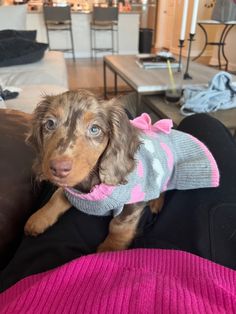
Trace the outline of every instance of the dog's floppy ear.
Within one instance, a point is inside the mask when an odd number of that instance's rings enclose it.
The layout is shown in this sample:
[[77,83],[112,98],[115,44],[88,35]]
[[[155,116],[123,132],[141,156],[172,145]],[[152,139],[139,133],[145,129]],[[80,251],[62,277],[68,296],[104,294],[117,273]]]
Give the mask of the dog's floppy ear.
[[43,100],[37,106],[33,113],[32,123],[26,138],[26,143],[31,146],[33,147],[33,148],[36,152],[36,158],[34,162],[33,169],[35,173],[39,176],[41,175],[41,161],[43,142],[42,125],[42,121],[50,101],[50,96],[45,96]]
[[122,184],[126,183],[126,178],[129,173],[134,169],[135,165],[134,155],[137,150],[140,143],[138,136],[138,131],[131,124],[126,113],[121,104],[117,100],[113,100],[106,103],[107,109],[107,117],[109,125],[110,130],[109,135],[109,142],[107,147],[104,153],[101,158],[99,165],[99,173],[101,182],[112,185]]
[[35,110],[34,109],[32,123],[30,127],[29,131],[26,138],[26,143],[34,148],[38,154],[41,151],[42,143],[41,124],[40,109],[39,109],[42,104],[43,103],[39,103]]
[[34,119],[31,126],[26,138],[26,143],[31,146],[35,149],[37,153],[40,151],[41,144],[42,144],[38,128],[37,121]]
[[44,95],[42,101],[38,103],[38,104],[33,113],[32,125],[27,135],[26,142],[26,143],[30,145],[35,149],[37,153],[40,153],[42,148],[43,142],[42,126],[42,122],[45,118],[45,114],[48,112],[48,108],[50,108],[51,102],[53,98],[53,96],[48,95]]

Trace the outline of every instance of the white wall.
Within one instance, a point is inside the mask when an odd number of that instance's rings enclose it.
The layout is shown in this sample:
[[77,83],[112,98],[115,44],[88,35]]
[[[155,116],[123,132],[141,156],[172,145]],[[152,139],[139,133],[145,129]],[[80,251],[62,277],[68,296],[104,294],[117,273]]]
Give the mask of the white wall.
[[[176,23],[174,29],[173,45],[172,48],[173,52],[178,52],[179,36],[181,27],[182,17],[183,4],[183,0],[176,0]],[[196,32],[193,43],[192,42],[191,56],[195,56],[199,54],[203,47],[204,43],[204,36],[203,32],[199,26],[196,27]],[[188,14],[186,32],[185,46],[183,50],[183,55],[187,57],[188,49],[188,41],[190,30],[191,23],[192,19],[192,13],[194,0],[189,0]],[[206,20],[211,19],[212,9],[207,8],[203,5],[207,2],[204,0],[199,0],[198,16],[198,20]],[[213,40],[214,34],[218,29],[208,28],[208,32],[209,40]],[[212,56],[212,47],[208,46],[204,54],[206,56]]]

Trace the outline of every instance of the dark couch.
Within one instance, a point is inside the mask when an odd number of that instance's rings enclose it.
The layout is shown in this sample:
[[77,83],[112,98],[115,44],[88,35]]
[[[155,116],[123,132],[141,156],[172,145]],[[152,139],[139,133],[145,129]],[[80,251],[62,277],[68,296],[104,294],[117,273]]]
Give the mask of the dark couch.
[[26,145],[25,140],[31,118],[31,115],[15,110],[0,109],[0,151],[1,155],[0,170],[1,175],[0,178],[0,269],[2,269],[7,263],[14,253],[23,233],[23,227],[33,208],[33,204],[39,193],[39,186],[34,183],[32,172],[32,162],[34,157],[34,153],[30,147]]

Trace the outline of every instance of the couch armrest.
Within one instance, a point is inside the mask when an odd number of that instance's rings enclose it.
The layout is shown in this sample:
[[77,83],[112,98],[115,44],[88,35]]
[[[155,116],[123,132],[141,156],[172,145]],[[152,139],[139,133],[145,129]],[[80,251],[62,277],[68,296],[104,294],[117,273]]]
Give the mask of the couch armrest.
[[37,195],[37,187],[34,183],[31,169],[34,156],[34,153],[30,147],[25,144],[25,139],[31,118],[31,115],[14,110],[0,109],[0,174],[0,235],[0,268],[4,267],[13,254],[21,237],[24,225],[26,220],[29,216],[33,207],[33,203]]

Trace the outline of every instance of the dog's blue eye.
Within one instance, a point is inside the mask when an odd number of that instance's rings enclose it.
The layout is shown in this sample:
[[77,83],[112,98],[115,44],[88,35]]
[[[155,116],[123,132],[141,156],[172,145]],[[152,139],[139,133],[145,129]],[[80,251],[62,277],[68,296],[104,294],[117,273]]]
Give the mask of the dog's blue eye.
[[90,134],[94,136],[96,136],[100,134],[101,130],[98,126],[94,124],[95,125],[92,125],[89,129]]
[[56,121],[53,119],[48,119],[45,124],[46,129],[50,130],[54,130],[56,127]]

